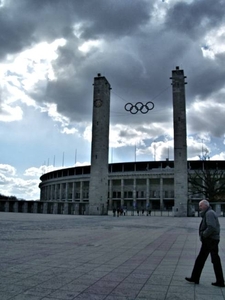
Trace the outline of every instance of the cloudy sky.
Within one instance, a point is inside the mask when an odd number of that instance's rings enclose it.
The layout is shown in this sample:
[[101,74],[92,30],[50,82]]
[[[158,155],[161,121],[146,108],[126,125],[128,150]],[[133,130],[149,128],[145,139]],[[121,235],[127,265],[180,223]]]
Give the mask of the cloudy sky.
[[[93,99],[93,79],[99,72],[111,83],[110,145],[109,162],[156,160],[173,159],[173,138],[171,72],[178,66],[183,69],[187,77],[186,96],[188,147],[188,159],[198,159],[201,154],[207,152],[211,159],[225,160],[225,129],[224,125],[225,105],[225,9],[224,0],[37,0],[0,0],[0,187],[0,193],[26,199],[39,199],[39,178],[42,174],[51,170],[69,166],[90,164],[92,103]],[[133,115],[125,111],[124,106],[127,102],[135,103],[153,101],[155,106],[147,115]]]

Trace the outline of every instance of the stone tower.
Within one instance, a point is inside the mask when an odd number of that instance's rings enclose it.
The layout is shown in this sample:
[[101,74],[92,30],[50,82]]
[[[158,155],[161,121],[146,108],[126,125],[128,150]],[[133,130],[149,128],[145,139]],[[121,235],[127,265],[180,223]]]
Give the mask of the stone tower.
[[93,105],[92,128],[91,164],[91,170],[89,188],[89,215],[106,215],[108,210],[107,208],[108,200],[108,162],[109,140],[110,109],[110,90],[111,88],[109,83],[105,77],[100,74],[94,78]]
[[188,186],[187,163],[187,144],[186,121],[185,86],[185,78],[183,70],[181,70],[177,66],[175,71],[173,69],[171,78],[172,80],[173,104],[174,140],[174,215],[180,217],[187,216],[188,198]]

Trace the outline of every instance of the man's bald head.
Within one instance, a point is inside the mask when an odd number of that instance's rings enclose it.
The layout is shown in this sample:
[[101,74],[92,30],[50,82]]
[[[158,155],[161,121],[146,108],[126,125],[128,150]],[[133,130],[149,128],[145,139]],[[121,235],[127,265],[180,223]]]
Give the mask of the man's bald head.
[[201,200],[199,203],[199,209],[202,211],[206,210],[210,205],[208,201],[206,200]]

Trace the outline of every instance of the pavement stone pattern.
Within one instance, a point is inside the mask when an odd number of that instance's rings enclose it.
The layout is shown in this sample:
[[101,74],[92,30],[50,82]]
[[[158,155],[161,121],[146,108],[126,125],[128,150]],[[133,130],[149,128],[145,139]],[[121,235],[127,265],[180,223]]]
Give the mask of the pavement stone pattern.
[[[211,285],[215,278],[210,258],[206,262],[199,286],[186,282],[184,278],[191,275],[193,264],[200,247],[200,242],[198,236],[199,217],[187,218],[151,216],[127,216],[113,217],[111,213],[109,216],[83,216],[17,213],[8,213],[0,212],[0,300],[70,300],[74,299],[87,300],[184,300],[225,300],[225,288],[219,288]],[[220,217],[221,231],[220,256],[224,268],[225,264],[225,218]]]

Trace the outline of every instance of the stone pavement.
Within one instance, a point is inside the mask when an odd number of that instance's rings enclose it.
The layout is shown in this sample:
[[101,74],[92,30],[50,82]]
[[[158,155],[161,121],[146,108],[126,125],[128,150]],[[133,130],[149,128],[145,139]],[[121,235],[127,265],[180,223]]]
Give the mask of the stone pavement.
[[[212,265],[209,258],[204,269],[199,286],[184,281],[184,276],[190,276],[194,261],[199,249],[198,226],[201,218],[183,218],[148,216],[80,216],[12,213],[0,213],[0,300],[58,300],[80,299],[107,300],[131,300],[135,299],[160,300],[168,299],[197,300],[225,300],[225,289],[211,286],[211,282],[215,281]],[[222,262],[225,268],[225,218],[220,218],[221,230],[220,254]]]

